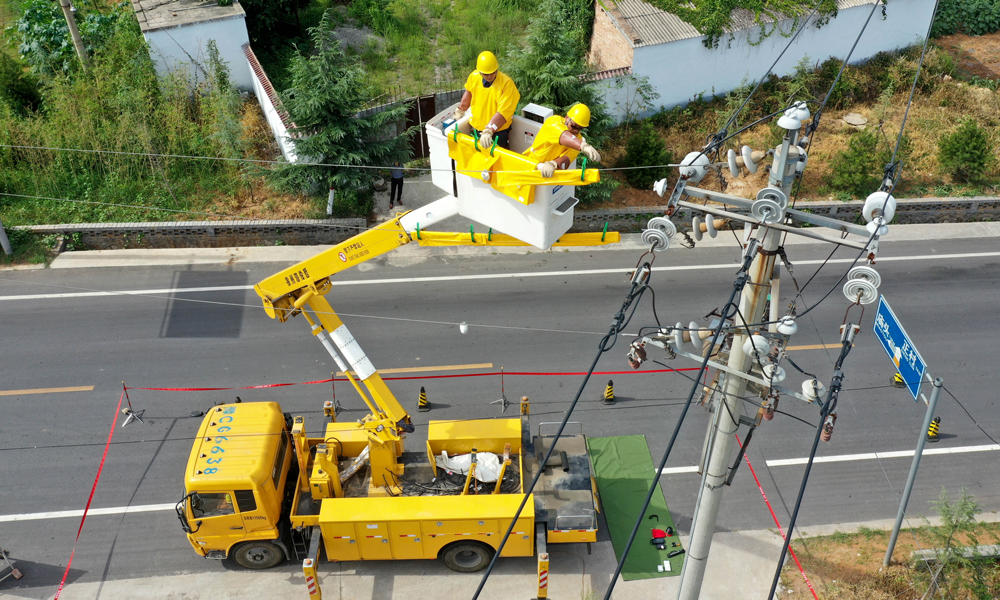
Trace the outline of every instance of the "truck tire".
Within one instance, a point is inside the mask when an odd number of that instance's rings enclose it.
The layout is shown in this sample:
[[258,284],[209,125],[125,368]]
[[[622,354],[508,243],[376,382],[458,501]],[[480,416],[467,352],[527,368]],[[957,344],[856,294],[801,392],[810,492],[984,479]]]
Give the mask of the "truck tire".
[[239,544],[232,550],[231,555],[237,564],[246,569],[258,570],[271,568],[283,562],[285,558],[283,550],[277,545],[268,541],[252,541]]
[[441,558],[447,567],[454,571],[466,573],[479,571],[487,567],[495,554],[494,548],[475,542],[458,542],[445,547],[441,554]]

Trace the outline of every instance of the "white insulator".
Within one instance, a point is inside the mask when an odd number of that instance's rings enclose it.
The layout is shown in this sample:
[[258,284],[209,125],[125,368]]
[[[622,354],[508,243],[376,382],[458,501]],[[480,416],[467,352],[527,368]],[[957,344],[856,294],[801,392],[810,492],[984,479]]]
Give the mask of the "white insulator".
[[775,202],[783,211],[788,205],[788,198],[786,194],[779,189],[772,187],[766,187],[759,191],[756,196],[756,200],[762,200],[766,199]]
[[706,216],[705,226],[706,224],[706,231],[711,238],[716,238],[718,233],[715,227],[715,221],[713,216],[710,214]]
[[807,165],[808,157],[804,149],[799,149],[799,159],[796,165],[796,173],[801,174]]
[[803,395],[811,402],[819,401],[825,393],[826,389],[822,382],[815,379],[811,379],[803,382],[801,387]]
[[703,152],[689,152],[679,164],[683,165],[679,170],[680,175],[684,176],[688,176],[689,183],[697,184],[703,179],[707,172],[706,165],[711,164],[708,158]]
[[667,179],[665,178],[656,181],[653,186],[653,190],[658,196],[663,197],[666,192],[667,186]]
[[792,316],[784,316],[779,321],[776,327],[776,331],[781,334],[789,336],[794,335],[797,331],[797,324],[795,320]]
[[461,322],[460,325],[460,331],[463,335],[467,333],[469,328],[467,322]]
[[699,217],[695,216],[692,219],[692,230],[693,236],[696,241],[701,241],[703,238],[703,233],[701,230],[701,221]]
[[773,200],[769,199],[761,199],[755,201],[751,207],[751,213],[755,218],[764,223],[771,224],[778,223],[784,216],[781,206]]
[[651,247],[653,251],[665,250],[669,248],[670,244],[670,238],[662,231],[658,229],[644,229],[641,234],[641,238],[644,244]]
[[490,181],[491,173],[489,170],[485,170],[481,172],[481,178],[483,182],[488,182]]
[[752,149],[748,146],[744,145],[741,149],[741,153],[745,166],[751,174],[756,174],[758,167],[757,163],[752,158],[753,153]]
[[648,229],[657,229],[663,232],[670,238],[674,238],[677,232],[675,224],[670,219],[663,217],[654,217],[648,221],[647,226]]
[[802,126],[802,122],[798,117],[798,111],[794,106],[785,111],[781,117],[777,120],[777,125],[782,128],[791,131],[798,131]]
[[893,196],[884,191],[878,191],[869,195],[866,199],[863,209],[863,216],[869,224],[880,215],[886,224],[892,221],[896,207],[896,202]]
[[763,367],[763,373],[765,381],[772,383],[781,383],[786,377],[786,373],[784,369],[777,365],[773,364],[768,364]]
[[888,231],[888,226],[885,224],[885,220],[881,217],[877,217],[872,221],[866,224],[866,228],[868,232],[879,237],[887,235]]
[[875,302],[878,298],[878,292],[876,287],[869,281],[861,279],[848,280],[843,287],[843,292],[846,298],[852,302],[857,302],[863,305],[867,305]]
[[737,155],[734,149],[729,149],[727,155],[727,161],[729,169],[731,174],[734,178],[739,176],[740,174],[739,168],[736,159]]
[[683,326],[681,322],[677,322],[673,331],[673,340],[674,346],[676,351],[681,351],[683,348]]
[[807,120],[812,116],[805,101],[797,101],[793,106],[794,112],[795,110],[794,116],[803,122]]
[[880,275],[878,273],[874,268],[866,265],[860,265],[851,269],[848,274],[848,280],[864,280],[868,281],[877,288],[880,287],[881,281]]
[[760,358],[764,356],[769,352],[770,348],[767,338],[758,334],[753,334],[744,341],[742,349],[745,354]]
[[692,344],[697,352],[702,352],[704,345],[704,341],[700,335],[700,327],[697,322],[691,321],[688,326],[691,344]]

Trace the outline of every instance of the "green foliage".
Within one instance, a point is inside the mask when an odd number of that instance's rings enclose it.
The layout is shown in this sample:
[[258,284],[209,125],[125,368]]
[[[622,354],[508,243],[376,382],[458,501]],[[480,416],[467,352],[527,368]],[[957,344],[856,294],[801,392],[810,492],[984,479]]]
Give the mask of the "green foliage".
[[391,0],[352,0],[348,10],[349,15],[359,22],[367,26],[380,35],[386,35],[399,28],[400,23],[391,10]]
[[622,185],[621,183],[609,174],[604,174],[599,182],[584,186],[577,187],[575,194],[580,201],[581,206],[600,204],[611,201],[613,192]]
[[[308,4],[310,0],[239,0],[246,13],[246,23],[249,36],[252,42],[261,42],[260,47],[268,46],[275,43],[280,44],[283,37],[299,31],[299,11]],[[255,52],[260,50],[255,46]]]
[[[621,162],[620,167],[639,167],[668,164],[672,162],[672,155],[652,124],[647,120],[642,121],[630,137],[627,143],[625,155]],[[641,189],[650,189],[655,181],[667,177],[669,173],[669,168],[664,167],[655,169],[629,169],[621,172],[632,186]]]
[[10,256],[0,250],[0,265],[15,263],[41,263],[46,261],[46,249],[44,243],[30,231],[10,228],[4,228],[13,252]]
[[[853,133],[847,149],[837,153],[830,162],[830,173],[826,182],[832,190],[845,193],[857,198],[864,198],[880,188],[885,166],[891,160],[895,139],[886,140],[876,128],[870,128]],[[896,159],[905,162],[910,152],[909,141],[904,134]]]
[[[42,90],[44,110],[20,115],[0,102],[0,144],[115,151],[136,153],[206,156],[230,155],[238,149],[234,127],[240,112],[231,91],[212,87],[193,93],[189,80],[158,80],[150,53],[129,5],[115,8],[114,23],[104,48],[91,56],[91,68],[68,77],[58,75],[46,80]],[[175,218],[177,213],[142,210],[140,206],[225,213],[212,203],[232,195],[242,186],[238,168],[227,162],[138,156],[0,148],[0,192],[125,205],[120,207],[39,199],[0,197],[0,218],[9,226],[43,223],[76,222],[138,221]],[[221,61],[208,68],[221,87],[228,79]]]
[[407,141],[413,130],[397,134],[396,123],[404,118],[407,108],[401,104],[368,116],[358,117],[358,113],[371,96],[366,71],[356,58],[347,56],[336,42],[330,39],[331,22],[325,14],[318,26],[309,30],[316,52],[312,55],[298,54],[291,67],[293,86],[281,95],[283,106],[298,129],[293,132],[296,154],[313,160],[347,166],[330,167],[287,164],[275,170],[271,179],[282,188],[299,191],[320,185],[336,190],[337,202],[346,202],[342,212],[366,216],[370,208],[366,194],[358,194],[359,190],[370,190],[375,176],[374,170],[353,167],[353,165],[383,165],[408,160]]
[[29,113],[39,110],[41,106],[42,98],[36,78],[25,72],[20,62],[5,52],[0,51],[0,104],[5,105],[18,115],[25,116]]
[[961,33],[974,36],[989,34],[1000,30],[1000,3],[996,0],[941,0],[938,7],[931,33],[931,37]]
[[[49,0],[32,0],[25,8],[13,28],[20,36],[18,51],[35,72],[49,75],[57,73],[67,73],[76,68],[77,59],[66,21],[58,4]],[[119,10],[111,14],[91,13],[84,14],[82,19],[77,15],[78,27],[86,49],[91,54],[101,49],[113,30],[117,19],[123,13]]]
[[[751,43],[758,44],[776,32],[783,37],[790,37],[800,25],[799,20],[810,12],[815,4],[812,0],[649,0],[650,4],[665,11],[672,13],[695,27],[707,39],[702,42],[709,48],[717,48],[722,37],[726,35],[731,23],[731,12],[737,8],[751,11],[754,16],[754,22],[760,29],[757,40]],[[836,0],[823,0],[817,13],[820,26],[837,15]],[[788,31],[779,29],[777,23],[791,15],[795,15]]]
[[993,162],[992,145],[985,130],[979,127],[973,119],[965,119],[957,130],[942,137],[939,142],[939,148],[938,159],[943,168],[957,180],[965,182],[979,181]]
[[964,550],[979,545],[977,530],[981,524],[975,518],[980,509],[973,498],[963,486],[958,499],[952,501],[943,486],[938,501],[931,501],[942,520],[941,527],[930,527],[925,518],[927,532],[933,540],[937,557],[937,567],[929,583],[928,597],[935,597],[940,591],[946,597],[964,597],[963,591],[969,591],[974,599],[985,599],[995,598],[1000,589],[996,584],[995,568],[980,560],[966,556]]
[[577,102],[586,104],[592,111],[591,123],[585,134],[588,141],[596,146],[601,144],[612,121],[598,89],[580,78],[588,69],[585,57],[585,35],[581,29],[584,18],[580,0],[542,0],[529,26],[526,39],[520,47],[511,47],[508,60],[500,66],[517,84],[521,97],[521,104],[533,103],[553,107],[560,115]]

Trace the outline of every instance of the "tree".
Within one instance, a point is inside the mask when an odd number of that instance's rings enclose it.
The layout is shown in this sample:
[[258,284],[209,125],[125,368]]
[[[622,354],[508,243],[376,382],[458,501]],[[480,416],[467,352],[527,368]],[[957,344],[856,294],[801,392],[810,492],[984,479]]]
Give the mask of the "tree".
[[297,54],[291,65],[292,87],[280,95],[281,103],[294,125],[290,131],[297,154],[302,162],[320,162],[339,165],[334,167],[289,164],[272,171],[272,180],[281,188],[299,191],[321,184],[327,186],[335,196],[334,213],[340,216],[365,215],[371,210],[371,191],[376,171],[367,167],[388,165],[397,160],[408,161],[408,138],[415,132],[411,129],[397,134],[397,123],[405,119],[406,105],[398,104],[367,116],[358,116],[372,94],[366,71],[357,59],[346,56],[333,34],[328,11],[317,27],[308,29],[315,51],[313,55]]
[[[648,119],[640,122],[638,127],[628,140],[624,158],[621,162],[623,167],[642,167],[666,165],[672,163],[672,154],[666,147],[664,142]],[[624,176],[634,188],[650,190],[655,181],[669,176],[669,168],[662,167],[657,169],[635,168],[623,171]]]
[[[18,49],[24,60],[31,65],[34,72],[46,75],[71,72],[78,63],[73,44],[70,40],[68,26],[58,4],[47,0],[32,0],[25,8],[13,28],[20,34],[21,38]],[[101,48],[114,31],[115,24],[122,12],[117,11],[107,15],[93,12],[86,14],[81,20],[78,16],[80,33],[88,53],[92,54]]]
[[952,175],[956,181],[971,182],[980,180],[993,162],[992,147],[986,131],[978,126],[973,119],[965,119],[957,130],[942,137],[939,142],[939,148],[938,159],[943,169]]

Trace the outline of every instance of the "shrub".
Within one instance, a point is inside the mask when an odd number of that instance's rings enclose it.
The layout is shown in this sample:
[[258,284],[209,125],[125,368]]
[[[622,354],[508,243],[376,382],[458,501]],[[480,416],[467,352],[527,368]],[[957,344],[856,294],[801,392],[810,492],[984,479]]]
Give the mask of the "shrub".
[[37,82],[33,77],[23,71],[20,61],[12,57],[5,52],[0,51],[0,104],[5,104],[18,115],[25,116],[29,113],[36,111],[40,108],[42,99]]
[[386,35],[399,27],[399,22],[390,10],[389,0],[353,0],[348,10],[349,15],[359,22],[369,27],[376,33],[380,35]]
[[943,168],[957,180],[966,182],[979,181],[992,163],[992,146],[985,131],[972,119],[965,119],[957,130],[942,137],[939,143],[938,159]]
[[931,37],[961,33],[974,36],[978,36],[995,32],[1000,30],[1000,3],[995,0],[941,0],[931,32]]
[[[863,198],[878,190],[881,184],[886,164],[892,159],[892,151],[895,144],[895,139],[890,140],[891,143],[880,143],[881,139],[878,129],[868,129],[856,132],[851,138],[847,149],[838,153],[830,162],[830,174],[827,179],[827,184],[834,190],[847,193],[854,197]],[[910,152],[910,142],[904,134],[896,160],[905,162]]]
[[[665,165],[672,162],[672,153],[666,148],[665,144],[657,131],[649,121],[645,120],[637,127],[627,143],[625,155],[620,166],[625,167],[642,167],[656,165]],[[634,187],[641,189],[651,189],[654,182],[668,176],[670,170],[666,167],[652,169],[630,169],[622,171],[627,181]]]

